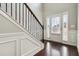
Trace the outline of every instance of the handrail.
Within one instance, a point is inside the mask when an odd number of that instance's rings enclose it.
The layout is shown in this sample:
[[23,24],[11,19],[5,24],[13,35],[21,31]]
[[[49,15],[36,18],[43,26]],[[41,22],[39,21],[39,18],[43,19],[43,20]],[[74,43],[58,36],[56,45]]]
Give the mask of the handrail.
[[41,24],[37,17],[35,15],[26,3],[24,3],[29,10],[35,18],[39,24],[40,24],[42,28],[42,30],[43,28],[44,30],[43,25],[41,25]]

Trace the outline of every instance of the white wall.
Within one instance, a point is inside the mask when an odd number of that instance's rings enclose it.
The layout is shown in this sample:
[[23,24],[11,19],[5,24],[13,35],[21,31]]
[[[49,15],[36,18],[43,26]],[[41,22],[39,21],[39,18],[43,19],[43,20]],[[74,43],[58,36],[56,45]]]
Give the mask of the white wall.
[[23,32],[20,28],[15,25],[6,18],[4,16],[0,15],[0,34],[7,33],[12,33],[19,32]]
[[42,19],[43,21],[42,16],[42,4],[40,3],[27,3],[27,4],[36,16],[41,23],[42,25],[43,23],[43,22]]
[[[66,42],[66,44],[75,45],[76,47],[77,40],[76,39],[78,38],[76,38],[77,24],[77,4],[73,3],[49,3],[51,4],[47,3],[43,5],[44,10],[43,8],[44,16],[44,20],[45,32],[46,35],[46,22],[45,22],[47,17],[49,17],[53,15],[62,13],[68,11],[69,16],[68,23],[68,34],[69,32],[68,36],[68,40],[70,41]],[[61,34],[59,35],[55,35],[51,34],[50,37],[51,38],[47,38],[45,34],[45,39],[59,42],[62,42],[61,38]],[[65,42],[64,41],[64,43],[65,43]]]

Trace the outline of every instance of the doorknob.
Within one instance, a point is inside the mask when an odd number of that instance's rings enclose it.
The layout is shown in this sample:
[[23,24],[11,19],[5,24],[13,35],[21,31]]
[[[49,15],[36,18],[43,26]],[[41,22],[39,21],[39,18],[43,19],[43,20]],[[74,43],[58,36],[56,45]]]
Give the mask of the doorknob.
[[64,28],[66,28],[66,23],[64,23]]

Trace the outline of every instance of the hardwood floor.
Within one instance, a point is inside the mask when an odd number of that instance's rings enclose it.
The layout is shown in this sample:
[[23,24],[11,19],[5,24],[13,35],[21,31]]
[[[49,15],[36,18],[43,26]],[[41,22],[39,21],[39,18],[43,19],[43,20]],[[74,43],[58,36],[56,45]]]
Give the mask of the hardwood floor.
[[36,56],[78,56],[77,48],[76,47],[63,44],[54,42],[46,41],[44,41],[45,47],[44,49],[35,55]]

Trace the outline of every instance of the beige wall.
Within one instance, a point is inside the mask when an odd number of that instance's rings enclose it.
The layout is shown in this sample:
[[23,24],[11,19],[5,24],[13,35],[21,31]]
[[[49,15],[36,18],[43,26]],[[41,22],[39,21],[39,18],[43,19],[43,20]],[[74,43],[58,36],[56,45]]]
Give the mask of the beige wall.
[[[76,45],[76,37],[77,23],[77,4],[73,3],[75,4],[71,3],[49,3],[51,4],[47,3],[45,4],[43,4],[43,6],[44,10],[43,8],[44,16],[44,21],[46,21],[46,18],[53,15],[62,13],[68,11],[69,16],[68,23],[68,30],[69,28],[68,35],[68,40],[70,41],[66,42],[67,44]],[[55,41],[60,42],[62,42],[61,37],[61,35],[52,35],[51,33],[49,40]],[[45,29],[45,33],[46,35],[46,22],[44,22]],[[48,38],[47,38],[45,34],[45,40],[46,38],[48,41]]]
[[42,24],[43,24],[42,19],[42,4],[40,3],[27,3],[28,5],[36,16],[41,23]]

